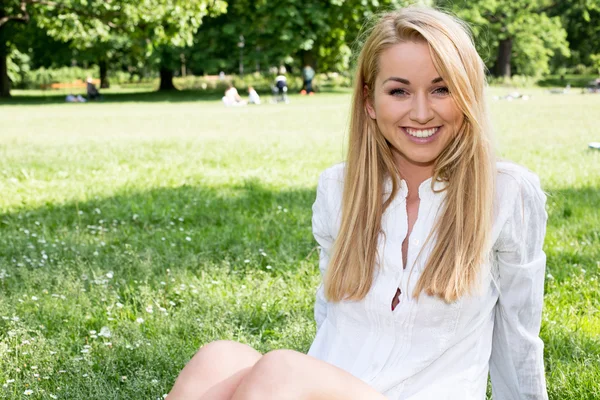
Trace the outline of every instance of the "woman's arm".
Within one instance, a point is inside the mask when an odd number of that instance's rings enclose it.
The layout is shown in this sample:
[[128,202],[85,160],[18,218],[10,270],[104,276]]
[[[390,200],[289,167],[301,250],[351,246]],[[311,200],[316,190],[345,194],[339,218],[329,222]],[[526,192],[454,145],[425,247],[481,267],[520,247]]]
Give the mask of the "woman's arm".
[[324,171],[319,178],[316,199],[312,208],[313,213],[312,220],[312,226],[313,234],[319,246],[319,267],[321,274],[322,280],[317,290],[316,295],[314,314],[318,330],[326,317],[327,311],[327,301],[324,295],[324,279],[327,267],[329,263],[331,249],[334,241],[331,231],[331,212],[328,185],[332,182],[327,176],[328,171]]
[[547,399],[547,395],[543,359],[543,343],[539,337],[543,299],[546,258],[542,249],[545,233],[547,217],[545,209],[545,196],[540,187],[538,178],[528,171],[523,170],[514,179],[508,187],[499,190],[509,190],[513,195],[514,200],[509,205],[510,215],[494,248],[498,270],[499,299],[496,305],[490,370],[493,398],[499,400]]

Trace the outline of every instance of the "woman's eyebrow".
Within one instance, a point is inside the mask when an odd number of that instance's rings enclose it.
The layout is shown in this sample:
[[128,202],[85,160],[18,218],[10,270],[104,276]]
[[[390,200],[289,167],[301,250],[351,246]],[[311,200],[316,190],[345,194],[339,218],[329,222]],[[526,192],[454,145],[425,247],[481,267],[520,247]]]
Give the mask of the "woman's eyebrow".
[[[410,81],[404,78],[396,77],[391,77],[384,80],[383,84],[384,84],[389,81],[393,81],[401,83],[406,85],[410,85]],[[441,77],[437,77],[430,82],[433,84],[435,84],[443,81],[443,78]]]

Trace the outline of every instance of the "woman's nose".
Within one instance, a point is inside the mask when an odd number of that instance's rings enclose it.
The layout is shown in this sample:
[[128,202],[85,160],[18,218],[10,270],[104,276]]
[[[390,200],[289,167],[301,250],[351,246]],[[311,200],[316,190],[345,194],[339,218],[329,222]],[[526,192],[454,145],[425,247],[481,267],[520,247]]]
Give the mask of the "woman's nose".
[[428,99],[426,95],[418,94],[413,97],[411,111],[409,115],[410,119],[420,124],[425,124],[434,118],[434,114]]

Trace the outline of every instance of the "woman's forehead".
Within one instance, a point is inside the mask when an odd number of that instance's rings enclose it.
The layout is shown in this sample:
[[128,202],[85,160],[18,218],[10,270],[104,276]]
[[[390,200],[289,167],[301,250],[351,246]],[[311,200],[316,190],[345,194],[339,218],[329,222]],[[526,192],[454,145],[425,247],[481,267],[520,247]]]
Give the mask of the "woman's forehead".
[[440,76],[434,65],[429,46],[427,42],[421,41],[416,42],[406,41],[394,45],[386,49],[380,54],[378,62],[379,68],[377,80],[381,83],[386,80],[392,77],[400,78],[408,81],[412,84],[431,84],[432,81]]

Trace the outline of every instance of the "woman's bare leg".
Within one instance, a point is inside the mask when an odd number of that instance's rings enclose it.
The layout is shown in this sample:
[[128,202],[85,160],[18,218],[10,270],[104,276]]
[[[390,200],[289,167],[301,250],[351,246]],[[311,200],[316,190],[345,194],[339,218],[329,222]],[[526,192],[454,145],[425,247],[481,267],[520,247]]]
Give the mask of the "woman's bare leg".
[[362,381],[345,371],[325,362],[292,350],[278,350],[266,354],[257,362],[245,376],[235,391],[231,400],[387,400],[384,396]]
[[229,341],[216,341],[203,346],[182,370],[166,400],[230,400],[237,387],[245,376],[261,357],[260,353],[248,346],[240,343]]

